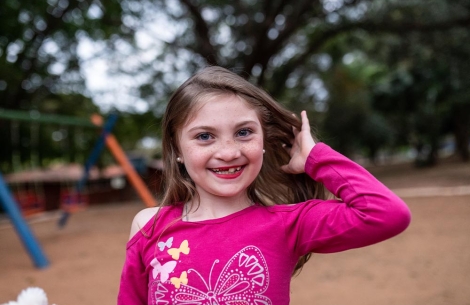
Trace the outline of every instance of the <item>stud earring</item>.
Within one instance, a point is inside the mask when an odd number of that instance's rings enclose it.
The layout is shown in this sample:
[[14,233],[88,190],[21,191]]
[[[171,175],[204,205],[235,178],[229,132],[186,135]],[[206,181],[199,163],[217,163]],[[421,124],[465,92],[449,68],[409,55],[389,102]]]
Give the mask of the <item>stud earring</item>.
[[182,159],[179,157],[177,157],[176,160],[178,163],[182,163]]
[[266,151],[264,150],[266,149],[263,149],[263,153],[264,155]]

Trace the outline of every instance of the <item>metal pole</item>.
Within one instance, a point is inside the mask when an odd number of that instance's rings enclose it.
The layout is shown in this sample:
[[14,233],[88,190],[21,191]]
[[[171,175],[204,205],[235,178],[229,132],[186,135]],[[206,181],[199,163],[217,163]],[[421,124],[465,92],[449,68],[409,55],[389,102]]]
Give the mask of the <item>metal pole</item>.
[[37,110],[25,111],[10,110],[8,109],[0,108],[0,119],[6,119],[19,121],[23,121],[43,123],[52,123],[62,125],[71,125],[89,127],[97,127],[89,119],[85,118],[80,118],[69,116],[51,114],[47,114],[39,113]]
[[[112,113],[108,118],[104,126],[100,136],[96,142],[94,147],[87,160],[84,167],[84,173],[81,178],[76,185],[76,189],[78,193],[82,192],[86,184],[87,179],[88,181],[89,172],[93,165],[97,162],[99,157],[105,146],[105,141],[107,136],[112,130],[118,118],[117,114]],[[70,212],[64,211],[61,216],[58,222],[59,227],[61,228],[65,226],[70,216]]]
[[48,266],[49,262],[43,252],[40,246],[23,217],[18,206],[10,192],[7,185],[4,180],[0,172],[0,202],[11,220],[16,230],[20,237],[23,244],[27,250],[34,263],[36,267],[40,268],[44,268]]

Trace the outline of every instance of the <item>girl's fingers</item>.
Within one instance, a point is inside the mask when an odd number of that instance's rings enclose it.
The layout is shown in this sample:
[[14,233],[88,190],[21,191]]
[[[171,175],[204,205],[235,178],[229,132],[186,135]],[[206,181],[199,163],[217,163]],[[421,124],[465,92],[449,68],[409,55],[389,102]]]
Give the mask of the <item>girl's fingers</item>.
[[310,130],[310,126],[308,118],[305,110],[301,112],[302,126],[302,130]]
[[298,135],[299,131],[298,129],[293,126],[292,129],[294,136],[295,137]]
[[289,154],[291,158],[288,164],[281,166],[281,168],[284,172],[294,174],[298,174],[304,172],[304,168],[307,156],[311,149],[315,144],[310,132],[310,126],[306,111],[301,111],[301,126],[300,130],[293,127],[294,140],[292,139],[291,147],[283,144],[283,146]]

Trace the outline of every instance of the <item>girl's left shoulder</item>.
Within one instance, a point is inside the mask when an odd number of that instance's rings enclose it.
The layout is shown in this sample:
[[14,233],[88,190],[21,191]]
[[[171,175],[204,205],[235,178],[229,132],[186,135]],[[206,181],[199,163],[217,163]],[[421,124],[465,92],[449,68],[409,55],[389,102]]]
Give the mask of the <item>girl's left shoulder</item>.
[[144,227],[150,220],[154,216],[158,213],[160,207],[151,207],[142,210],[137,213],[134,218],[131,226],[131,230],[129,239],[133,239],[131,238]]

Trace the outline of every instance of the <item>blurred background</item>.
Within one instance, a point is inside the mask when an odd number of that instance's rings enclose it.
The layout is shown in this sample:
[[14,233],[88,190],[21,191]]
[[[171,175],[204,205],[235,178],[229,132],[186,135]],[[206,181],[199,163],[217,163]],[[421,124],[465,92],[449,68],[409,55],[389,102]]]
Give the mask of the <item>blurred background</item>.
[[[18,0],[3,0],[0,5],[0,103],[2,109],[28,111],[34,119],[35,112],[85,118],[96,112],[105,115],[113,111],[120,113],[120,120],[113,131],[126,151],[151,149],[150,156],[158,157],[160,120],[170,93],[193,73],[206,65],[222,65],[263,87],[278,100],[294,111],[307,110],[320,138],[348,156],[359,154],[375,162],[394,154],[403,153],[405,157],[412,158],[420,165],[435,164],[440,150],[454,154],[463,161],[469,160],[470,100],[470,1],[381,1],[328,0],[318,1],[172,1],[84,0],[80,1],[52,0],[26,3]],[[2,173],[26,166],[47,166],[56,161],[82,161],[95,135],[93,130],[56,124],[39,124],[31,131],[31,123],[14,124],[0,119],[0,166]]]
[[[184,80],[206,65],[222,65],[264,88],[277,100],[297,113],[305,109],[319,138],[337,150],[364,165],[402,196],[417,201],[434,196],[435,209],[409,204],[417,215],[447,210],[449,201],[456,196],[459,202],[445,219],[462,225],[447,231],[458,236],[453,247],[470,247],[463,228],[467,228],[470,175],[470,0],[304,0],[223,1],[211,0],[57,0],[37,1],[1,0],[0,6],[0,171],[19,202],[25,194],[23,213],[33,203],[42,212],[59,210],[66,190],[73,189],[100,134],[100,128],[90,119],[95,113],[106,119],[113,115],[118,117],[112,132],[131,164],[152,193],[158,198],[161,149],[161,118],[170,95]],[[138,199],[114,153],[105,149],[93,165],[86,190],[88,204],[128,202]],[[33,227],[50,255],[48,242],[57,241],[65,231]],[[19,275],[17,282],[0,302],[12,299],[21,289],[38,282]],[[453,289],[449,288],[442,295],[441,304],[469,304],[470,294],[461,291],[460,300],[446,298]],[[135,211],[145,206],[133,202],[119,242],[125,243],[127,228]],[[13,242],[18,239],[5,220],[2,240]],[[8,249],[17,249],[8,243],[1,251],[0,271],[6,266]],[[469,255],[462,255],[457,265],[470,266]],[[123,253],[117,259],[118,270],[112,281],[117,282]],[[470,278],[459,274],[459,282],[470,283]],[[6,274],[16,274],[13,268],[10,273],[1,272],[0,277],[7,282]],[[422,299],[429,305],[434,300],[431,294]],[[26,273],[33,272],[26,258]]]

